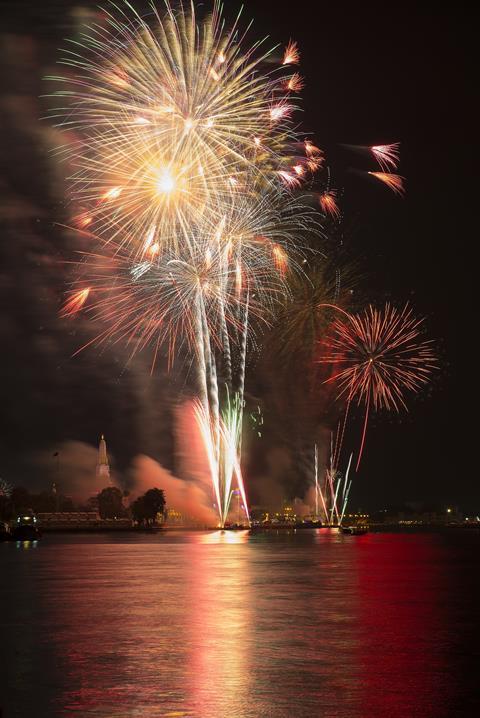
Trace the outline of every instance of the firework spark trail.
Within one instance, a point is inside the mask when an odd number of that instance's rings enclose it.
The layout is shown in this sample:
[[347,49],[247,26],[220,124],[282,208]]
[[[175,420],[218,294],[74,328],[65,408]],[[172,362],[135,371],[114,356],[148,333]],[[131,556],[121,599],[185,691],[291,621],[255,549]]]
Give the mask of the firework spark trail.
[[366,404],[365,413],[360,446],[355,470],[358,471],[363,453],[366,437],[367,427],[369,418],[370,410],[370,396],[368,396]]
[[207,369],[207,365],[205,355],[205,349],[203,337],[203,325],[201,308],[200,303],[202,298],[198,297],[195,303],[196,335],[197,337],[197,358],[198,380],[198,384],[200,392],[201,401],[201,405],[205,413],[208,409]]
[[245,303],[241,334],[240,349],[240,361],[239,384],[238,392],[241,399],[243,402],[245,381],[246,361],[246,356],[248,332],[249,322],[248,323],[249,315],[249,295],[247,291],[246,303]]
[[[226,405],[218,421],[218,427],[213,424],[211,411],[205,409],[199,401],[195,403],[195,415],[207,456],[218,513],[220,526],[224,527],[228,517],[233,493],[232,481],[235,476],[242,499],[247,520],[249,520],[248,505],[239,458],[239,447],[241,440],[243,406],[237,393],[232,400],[228,394]],[[216,432],[218,428],[219,434],[219,440],[217,445]]]
[[342,451],[346,427],[353,395],[353,390],[354,382],[352,382],[352,386],[346,402],[345,411],[343,419],[339,424],[337,428],[337,440],[334,455],[333,462],[337,467],[340,463],[340,459]]
[[324,494],[325,492],[321,490],[320,484],[318,480],[318,448],[316,443],[315,446],[315,457],[314,455],[315,463],[315,501],[316,517],[318,517],[318,498],[320,497],[321,502],[324,513],[325,520],[328,521],[328,512]]
[[331,432],[329,464],[326,467],[322,486],[318,480],[318,452],[317,445],[315,445],[315,515],[318,516],[319,498],[321,502],[323,511],[323,521],[328,525],[341,525],[343,520],[348,502],[349,493],[351,484],[349,477],[350,468],[353,455],[352,453],[350,456],[345,477],[339,472],[334,462],[333,432]]
[[330,511],[329,522],[332,523],[335,515],[338,523],[337,493],[339,484],[337,480],[337,469],[333,463],[334,458],[333,443],[333,432],[331,432],[330,441],[330,465],[326,470],[326,476],[328,483],[328,487],[330,495]]
[[345,513],[348,503],[348,501],[352,480],[349,480],[349,474],[353,457],[353,453],[350,454],[348,465],[345,476],[343,493],[342,502],[342,508],[339,522],[340,526],[342,524]]

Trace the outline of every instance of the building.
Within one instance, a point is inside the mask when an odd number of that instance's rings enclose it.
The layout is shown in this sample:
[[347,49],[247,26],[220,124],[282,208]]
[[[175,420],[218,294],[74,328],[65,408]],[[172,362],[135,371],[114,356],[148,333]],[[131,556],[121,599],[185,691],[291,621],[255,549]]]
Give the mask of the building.
[[100,439],[98,453],[98,461],[96,467],[96,473],[97,477],[105,478],[109,483],[110,479],[110,469],[108,461],[107,451],[106,446],[106,441],[104,435],[102,434]]

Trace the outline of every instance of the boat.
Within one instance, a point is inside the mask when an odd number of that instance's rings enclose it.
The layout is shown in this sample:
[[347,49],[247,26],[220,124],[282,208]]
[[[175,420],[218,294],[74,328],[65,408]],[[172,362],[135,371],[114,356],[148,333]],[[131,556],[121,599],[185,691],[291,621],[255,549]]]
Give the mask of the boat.
[[14,525],[11,531],[11,539],[19,541],[27,541],[38,540],[42,536],[37,524],[37,518],[32,509],[29,509],[17,517]]
[[343,534],[352,535],[364,535],[369,531],[368,526],[364,525],[352,525],[350,526],[340,526],[340,529]]

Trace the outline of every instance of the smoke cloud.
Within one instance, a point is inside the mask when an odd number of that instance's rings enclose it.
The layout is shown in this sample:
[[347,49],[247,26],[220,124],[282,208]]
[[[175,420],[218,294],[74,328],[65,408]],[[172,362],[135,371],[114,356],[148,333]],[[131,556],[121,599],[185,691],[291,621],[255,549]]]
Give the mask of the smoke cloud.
[[[98,449],[82,441],[66,440],[55,451],[41,452],[38,457],[36,462],[39,468],[48,478],[49,488],[54,482],[57,486],[57,490],[62,494],[71,498],[77,504],[83,504],[91,497],[97,494],[108,485],[104,477],[96,477],[96,467],[98,456]],[[111,483],[116,484],[115,473],[111,473]],[[58,451],[58,457],[53,455]]]
[[159,488],[164,489],[168,508],[174,509],[183,515],[185,522],[199,522],[209,526],[215,525],[217,520],[216,515],[211,506],[211,501],[208,494],[203,486],[193,482],[180,479],[174,476],[157,462],[148,456],[140,455],[134,459],[129,473],[133,483],[132,493],[134,497],[152,488]]

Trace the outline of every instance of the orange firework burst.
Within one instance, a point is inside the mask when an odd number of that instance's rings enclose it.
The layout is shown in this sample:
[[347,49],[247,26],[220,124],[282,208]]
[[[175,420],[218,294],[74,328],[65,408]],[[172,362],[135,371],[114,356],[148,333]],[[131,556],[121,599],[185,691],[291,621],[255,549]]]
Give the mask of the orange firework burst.
[[385,184],[393,190],[397,194],[401,196],[403,195],[405,191],[402,177],[398,175],[390,173],[380,172],[368,172],[368,174],[376,178]]
[[322,154],[322,151],[309,140],[307,138],[304,142],[305,151],[308,157],[314,157],[318,156]]
[[382,169],[387,172],[390,169],[396,169],[400,158],[399,151],[400,143],[391,143],[393,144],[372,146],[369,148]]
[[75,314],[81,310],[88,298],[91,290],[90,287],[88,287],[81,290],[74,292],[64,304],[60,312],[61,317],[71,316]]
[[337,220],[340,216],[340,209],[337,202],[337,194],[335,190],[330,190],[325,192],[319,196],[319,202],[322,209],[325,213],[330,215]]
[[330,352],[319,361],[323,363],[338,364],[342,367],[327,381],[336,383],[339,388],[339,396],[346,396],[349,404],[352,400],[365,406],[365,419],[357,469],[362,455],[370,409],[382,409],[398,411],[402,408],[406,409],[405,392],[417,392],[421,386],[427,383],[433,370],[437,368],[436,357],[431,341],[421,338],[424,319],[415,317],[412,308],[407,305],[400,311],[387,303],[382,311],[370,306],[361,315],[351,315],[343,312],[347,320],[334,320],[332,336],[328,343]]
[[298,64],[300,60],[300,54],[297,43],[291,40],[290,41],[285,50],[283,61],[283,65]]
[[288,91],[297,93],[301,91],[305,86],[304,80],[299,73],[294,73],[290,78],[286,80],[285,86]]

